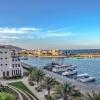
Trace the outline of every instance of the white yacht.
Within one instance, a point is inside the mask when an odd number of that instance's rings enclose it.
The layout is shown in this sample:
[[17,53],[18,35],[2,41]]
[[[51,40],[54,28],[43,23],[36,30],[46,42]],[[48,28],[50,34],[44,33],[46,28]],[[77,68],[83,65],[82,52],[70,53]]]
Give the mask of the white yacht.
[[70,65],[55,65],[52,70],[52,71],[57,73],[58,72],[63,72],[67,70],[71,70],[69,69],[73,70],[77,67],[76,66]]
[[64,72],[63,71],[62,75],[65,76],[77,74],[77,70],[68,70]]
[[87,73],[83,73],[85,74],[80,74],[76,76],[76,80],[82,82],[86,83],[84,82],[90,82],[95,81],[96,78],[94,77],[89,76]]

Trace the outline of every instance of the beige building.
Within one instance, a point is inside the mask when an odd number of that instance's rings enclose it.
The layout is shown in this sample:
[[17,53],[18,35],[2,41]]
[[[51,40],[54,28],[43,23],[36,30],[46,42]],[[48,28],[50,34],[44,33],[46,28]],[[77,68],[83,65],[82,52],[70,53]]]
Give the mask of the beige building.
[[52,48],[51,53],[53,56],[58,56],[60,53],[61,52],[57,49],[53,49]]

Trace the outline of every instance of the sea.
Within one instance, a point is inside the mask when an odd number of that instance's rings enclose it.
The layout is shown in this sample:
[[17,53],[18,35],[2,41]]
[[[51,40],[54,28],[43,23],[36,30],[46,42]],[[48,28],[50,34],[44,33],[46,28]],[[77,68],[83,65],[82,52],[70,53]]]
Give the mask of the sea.
[[23,62],[31,65],[37,67],[41,67],[42,68],[46,65],[51,63],[52,62],[56,62],[56,63],[68,65],[69,64],[76,65],[77,66],[76,70],[77,68],[78,74],[88,73],[90,76],[96,77],[96,81],[89,84],[95,84],[100,85],[100,58],[94,58],[88,59],[90,58],[83,58],[81,59],[77,58],[79,59],[75,58],[45,58],[33,57],[29,57],[28,60],[23,60]]

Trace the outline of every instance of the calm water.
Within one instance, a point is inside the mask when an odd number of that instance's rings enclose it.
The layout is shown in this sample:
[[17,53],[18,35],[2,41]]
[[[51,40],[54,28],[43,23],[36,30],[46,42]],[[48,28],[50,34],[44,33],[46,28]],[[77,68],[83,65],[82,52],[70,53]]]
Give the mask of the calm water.
[[27,59],[29,60],[24,60],[25,63],[35,66],[40,67],[42,67],[49,63],[53,62],[52,61],[62,64],[70,64],[77,65],[78,74],[79,73],[87,73],[92,76],[96,77],[96,82],[92,84],[100,84],[100,59],[99,58],[95,59],[83,59],[69,58],[39,58],[33,57],[31,58]]

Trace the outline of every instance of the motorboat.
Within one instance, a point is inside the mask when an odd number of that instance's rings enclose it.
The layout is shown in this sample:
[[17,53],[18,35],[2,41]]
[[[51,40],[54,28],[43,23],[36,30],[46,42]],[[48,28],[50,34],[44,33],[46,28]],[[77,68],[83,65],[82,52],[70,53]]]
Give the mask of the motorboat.
[[83,73],[85,74],[81,74],[77,75],[75,79],[78,81],[86,83],[84,82],[91,82],[95,81],[96,78],[88,75],[87,73]]
[[62,75],[65,76],[77,74],[77,70],[68,70],[64,72],[63,71]]
[[73,70],[78,66],[70,65],[55,65],[55,67],[53,67],[52,72],[57,72],[55,73],[59,72],[63,72],[67,70]]
[[45,69],[51,71],[52,71],[52,69],[56,66],[61,66],[57,63],[53,62],[51,63],[50,63],[44,66],[43,69]]

